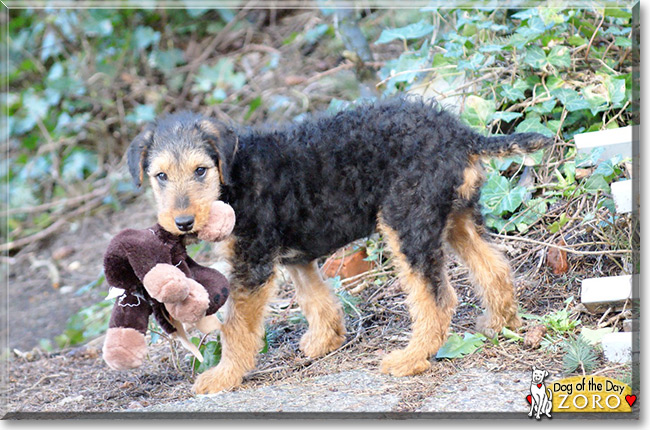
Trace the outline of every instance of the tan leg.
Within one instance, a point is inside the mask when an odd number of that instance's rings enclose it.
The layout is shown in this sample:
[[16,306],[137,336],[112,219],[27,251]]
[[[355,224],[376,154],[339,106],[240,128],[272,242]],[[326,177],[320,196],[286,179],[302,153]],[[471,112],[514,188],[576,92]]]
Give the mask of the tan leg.
[[309,324],[308,331],[301,337],[300,348],[308,357],[320,357],[340,347],[345,339],[345,328],[343,320],[343,314],[341,306],[330,287],[324,282],[318,269],[316,261],[302,265],[287,265],[286,267],[295,285],[297,301]]
[[517,305],[512,275],[508,262],[499,250],[482,238],[472,216],[472,212],[468,211],[452,214],[447,228],[446,237],[449,243],[469,268],[475,280],[474,288],[487,312],[477,320],[477,329],[490,337],[494,337],[506,326],[515,329],[521,325],[521,321],[517,314]]
[[267,304],[275,291],[275,276],[272,276],[265,284],[252,292],[241,288],[233,288],[226,304],[225,320],[221,328],[222,357],[220,362],[217,366],[206,371],[197,378],[193,388],[197,394],[213,393],[235,387],[241,383],[245,374],[254,368],[256,356],[263,346],[264,327],[263,322],[267,309]]
[[[444,343],[457,301],[455,293],[449,282],[444,270],[444,261],[438,261],[440,268],[440,273],[438,285],[432,285],[432,281],[427,279],[411,267],[405,255],[402,253],[398,234],[391,228],[380,222],[379,228],[392,254],[402,289],[407,293],[407,303],[412,321],[412,335],[406,348],[392,352],[382,361],[381,371],[396,376],[402,376],[418,374],[430,368],[429,357],[436,352]],[[442,253],[439,249],[440,260],[444,260]],[[437,293],[433,292],[437,286]]]

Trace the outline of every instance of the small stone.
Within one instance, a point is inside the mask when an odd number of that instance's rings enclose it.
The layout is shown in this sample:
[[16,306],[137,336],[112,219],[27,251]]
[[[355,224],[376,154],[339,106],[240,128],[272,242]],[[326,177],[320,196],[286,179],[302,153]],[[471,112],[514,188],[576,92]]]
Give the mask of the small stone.
[[71,255],[75,252],[75,248],[71,246],[64,246],[57,248],[52,254],[52,258],[55,260],[61,260]]

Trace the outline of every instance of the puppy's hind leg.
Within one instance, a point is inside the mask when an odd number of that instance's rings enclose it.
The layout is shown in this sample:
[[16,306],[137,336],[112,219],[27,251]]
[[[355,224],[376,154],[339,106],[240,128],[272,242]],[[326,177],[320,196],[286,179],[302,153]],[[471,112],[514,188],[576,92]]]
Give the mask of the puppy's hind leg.
[[307,264],[286,265],[295,286],[297,300],[309,324],[308,330],[302,337],[300,343],[300,349],[308,356],[313,358],[322,356],[340,347],[345,338],[345,328],[343,320],[343,314],[340,303],[329,286],[323,281],[315,261]]
[[[441,248],[429,250],[427,256],[428,269],[426,276],[422,270],[414,268],[412,263],[402,250],[402,240],[397,232],[381,221],[378,226],[394,258],[401,286],[407,294],[407,302],[412,322],[412,333],[408,344],[405,349],[394,351],[384,358],[381,367],[381,371],[396,376],[414,375],[425,371],[430,368],[429,357],[436,352],[444,343],[457,301],[455,292],[451,286],[444,271],[444,254]],[[421,233],[424,229],[413,230]]]
[[487,312],[477,322],[477,329],[490,337],[495,337],[505,326],[515,329],[521,325],[521,321],[517,313],[517,305],[512,274],[509,264],[500,251],[482,237],[471,208],[464,211],[452,213],[449,220],[446,231],[446,238],[448,242],[469,268],[475,280],[475,290]]

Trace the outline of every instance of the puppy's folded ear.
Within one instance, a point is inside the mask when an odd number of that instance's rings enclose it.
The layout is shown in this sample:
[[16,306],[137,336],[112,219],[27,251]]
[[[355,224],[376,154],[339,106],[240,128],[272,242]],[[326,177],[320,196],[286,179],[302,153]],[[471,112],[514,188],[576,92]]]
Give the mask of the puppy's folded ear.
[[201,131],[203,138],[213,151],[212,156],[216,157],[216,161],[219,171],[221,182],[226,185],[231,184],[231,169],[238,146],[238,137],[232,127],[218,121],[208,118],[202,118],[197,124],[197,128]]
[[149,124],[132,142],[127,151],[127,164],[131,175],[137,188],[141,187],[148,162],[148,153],[153,141],[153,125]]

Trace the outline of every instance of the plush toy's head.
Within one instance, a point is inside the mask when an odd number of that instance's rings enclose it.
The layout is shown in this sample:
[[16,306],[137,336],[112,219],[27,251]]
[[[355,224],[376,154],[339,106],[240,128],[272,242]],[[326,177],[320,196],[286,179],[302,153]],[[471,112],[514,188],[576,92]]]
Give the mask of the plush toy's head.
[[217,242],[223,240],[232,233],[235,225],[235,213],[231,206],[221,201],[216,201],[212,203],[206,224],[198,231],[198,238],[206,241]]

